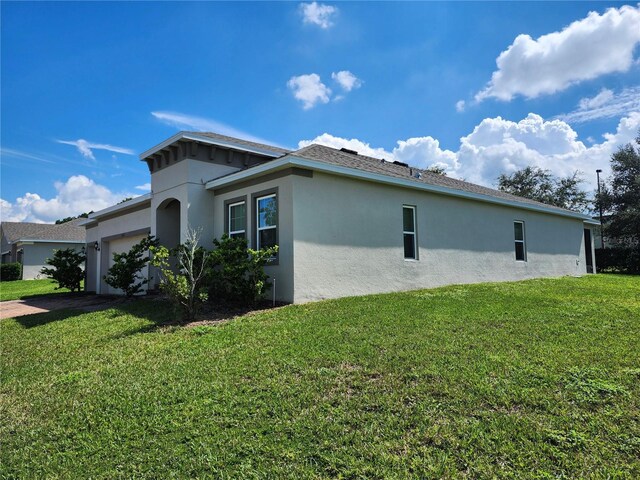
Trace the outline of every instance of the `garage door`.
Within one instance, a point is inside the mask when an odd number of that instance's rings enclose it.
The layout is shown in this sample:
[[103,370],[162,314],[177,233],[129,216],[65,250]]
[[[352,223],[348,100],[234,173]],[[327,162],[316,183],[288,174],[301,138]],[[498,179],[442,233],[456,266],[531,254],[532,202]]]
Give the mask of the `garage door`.
[[[116,239],[109,241],[109,267],[113,266],[113,253],[121,253],[128,252],[132,246],[139,242],[146,237],[146,233],[141,235],[133,236]],[[109,286],[107,294],[122,294],[121,289],[115,289]],[[148,266],[141,271],[141,275],[148,277]],[[146,285],[142,288],[146,289]]]

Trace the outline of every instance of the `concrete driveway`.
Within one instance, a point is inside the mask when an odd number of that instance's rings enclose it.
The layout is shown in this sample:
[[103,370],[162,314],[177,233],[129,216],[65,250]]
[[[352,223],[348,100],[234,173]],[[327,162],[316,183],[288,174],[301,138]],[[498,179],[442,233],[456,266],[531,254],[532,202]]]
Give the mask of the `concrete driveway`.
[[0,319],[11,318],[63,309],[67,308],[85,311],[94,311],[107,309],[120,304],[126,300],[122,297],[103,296],[91,295],[77,295],[55,294],[57,295],[40,296],[26,299],[0,302]]

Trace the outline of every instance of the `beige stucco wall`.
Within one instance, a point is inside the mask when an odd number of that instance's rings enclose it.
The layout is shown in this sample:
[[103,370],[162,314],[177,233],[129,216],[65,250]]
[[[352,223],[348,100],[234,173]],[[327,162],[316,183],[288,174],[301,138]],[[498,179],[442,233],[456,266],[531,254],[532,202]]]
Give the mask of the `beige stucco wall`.
[[[252,202],[252,194],[275,188],[278,188],[278,241],[279,245],[278,264],[266,267],[265,271],[270,278],[276,280],[276,299],[280,301],[292,302],[294,297],[293,272],[293,220],[292,175],[234,190],[228,193],[212,195],[214,199],[213,216],[208,214],[210,218],[215,219],[214,226],[214,238],[220,238],[225,231],[224,218],[225,220],[224,201],[239,197],[246,197],[247,205],[247,236],[250,246],[255,248],[256,234],[253,228],[253,223],[252,219],[255,214]],[[211,244],[204,243],[205,248],[212,248]],[[270,299],[273,292],[269,292]]]
[[180,243],[185,241],[188,226],[196,226],[201,229],[201,237],[209,242],[213,237],[213,218],[210,212],[214,209],[213,195],[204,188],[204,182],[223,175],[237,171],[237,167],[210,163],[193,159],[188,159],[171,165],[153,173],[151,177],[151,189],[153,194],[151,206],[151,231],[154,236],[157,232],[156,219],[156,211],[163,203],[172,198],[180,201]]
[[26,280],[44,278],[46,277],[40,273],[41,269],[46,266],[45,262],[47,258],[52,258],[54,254],[54,250],[62,250],[72,248],[77,251],[81,250],[84,245],[83,243],[68,243],[46,242],[38,242],[32,243],[28,242],[25,244],[20,243],[17,248],[23,248],[23,253],[22,257],[23,265],[23,274],[22,279]]
[[[294,297],[296,303],[329,298],[432,287],[446,284],[512,280],[582,274],[586,272],[582,221],[519,209],[344,178],[315,172],[313,178],[293,177]],[[410,261],[403,259],[402,205],[417,206],[418,261]],[[516,219],[524,221],[527,250],[527,262],[515,261],[513,223]]]

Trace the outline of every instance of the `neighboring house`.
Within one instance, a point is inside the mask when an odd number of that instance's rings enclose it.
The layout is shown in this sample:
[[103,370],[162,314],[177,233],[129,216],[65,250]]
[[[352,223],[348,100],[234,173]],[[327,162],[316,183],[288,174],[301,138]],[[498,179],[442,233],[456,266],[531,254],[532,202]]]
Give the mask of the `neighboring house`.
[[19,222],[1,222],[0,226],[1,232],[1,241],[2,263],[19,262],[23,264],[23,279],[34,279],[41,278],[40,270],[45,266],[46,259],[53,256],[54,250],[72,248],[79,250],[85,246],[85,230],[80,224],[86,219],[77,219],[61,224],[46,224]]
[[512,280],[582,274],[595,270],[591,231],[596,223],[588,216],[410,167],[406,165],[363,156],[351,151],[313,145],[294,151],[210,133],[181,132],[140,155],[151,173],[151,193],[90,215],[86,225],[88,253],[86,289],[108,294],[109,289],[102,279],[111,262],[113,252],[124,251],[149,232],[169,248],[185,240],[188,225],[202,230],[202,246],[211,247],[211,240],[226,234],[246,237],[253,249],[278,243],[279,255],[266,271],[276,282],[276,299],[298,303],[328,298],[433,287],[446,284]]

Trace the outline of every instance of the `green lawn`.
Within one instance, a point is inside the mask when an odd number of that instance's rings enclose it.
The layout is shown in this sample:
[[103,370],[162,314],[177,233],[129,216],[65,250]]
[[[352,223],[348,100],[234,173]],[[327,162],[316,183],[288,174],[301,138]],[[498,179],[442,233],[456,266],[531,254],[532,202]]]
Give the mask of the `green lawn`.
[[65,289],[54,290],[57,285],[55,281],[48,279],[44,279],[40,280],[21,280],[0,282],[0,301],[4,301],[21,299],[37,295],[41,295],[57,293],[67,293],[71,290]]
[[0,413],[0,478],[460,478],[640,478],[640,277],[597,275],[575,278],[451,287],[397,294],[351,298],[283,308],[251,315],[215,326],[188,328],[162,326],[171,310],[161,301],[144,300],[100,313],[56,312],[0,322],[1,360]]

